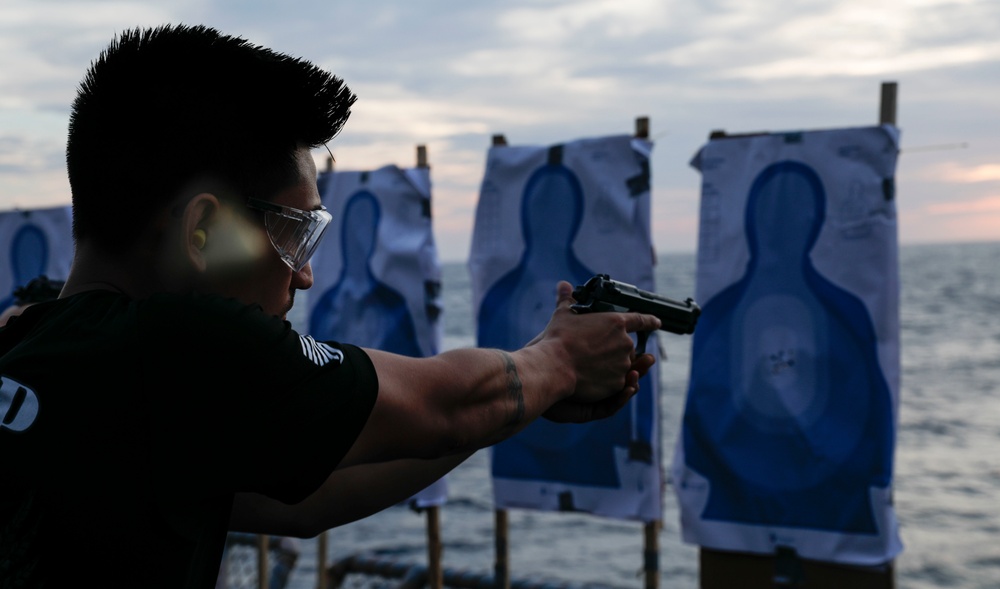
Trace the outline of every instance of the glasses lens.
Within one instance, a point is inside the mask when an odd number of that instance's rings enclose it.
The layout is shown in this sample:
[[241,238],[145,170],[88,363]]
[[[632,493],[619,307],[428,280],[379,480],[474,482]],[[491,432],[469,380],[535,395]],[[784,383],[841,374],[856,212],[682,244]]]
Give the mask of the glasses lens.
[[284,262],[297,273],[310,260],[332,218],[331,214],[324,210],[304,211],[282,206],[280,211],[270,210],[265,213],[265,226],[271,242]]

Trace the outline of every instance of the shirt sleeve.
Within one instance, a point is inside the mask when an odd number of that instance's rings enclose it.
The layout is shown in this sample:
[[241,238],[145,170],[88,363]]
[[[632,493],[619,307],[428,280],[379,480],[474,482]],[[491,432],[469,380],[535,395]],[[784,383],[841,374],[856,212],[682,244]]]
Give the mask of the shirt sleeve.
[[257,492],[288,503],[297,503],[316,490],[336,467],[361,432],[376,401],[379,381],[366,352],[352,345],[318,341],[294,331],[288,322],[267,315],[258,308],[215,297],[196,297],[179,304],[175,300],[151,301],[147,328],[162,331],[161,356],[150,363],[151,388],[162,391],[155,423],[159,430],[157,450],[167,484],[186,494]]

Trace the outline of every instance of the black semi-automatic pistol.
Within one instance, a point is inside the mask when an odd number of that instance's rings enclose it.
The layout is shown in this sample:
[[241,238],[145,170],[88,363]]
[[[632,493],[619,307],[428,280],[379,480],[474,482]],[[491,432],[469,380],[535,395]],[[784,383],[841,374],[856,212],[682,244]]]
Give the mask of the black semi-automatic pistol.
[[[657,316],[661,322],[661,329],[676,334],[693,334],[702,309],[690,297],[683,302],[670,299],[657,294],[642,290],[632,285],[613,280],[606,274],[600,274],[591,278],[583,285],[577,286],[571,295],[578,302],[570,307],[578,313],[601,312],[636,312]],[[640,332],[637,353],[644,353],[649,332]]]

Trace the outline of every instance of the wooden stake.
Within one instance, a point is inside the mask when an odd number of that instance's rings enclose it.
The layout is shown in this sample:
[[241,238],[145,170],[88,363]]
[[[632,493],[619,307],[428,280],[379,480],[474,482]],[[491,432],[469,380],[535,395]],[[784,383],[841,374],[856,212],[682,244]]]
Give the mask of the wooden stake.
[[431,506],[426,509],[427,515],[428,557],[427,586],[431,589],[443,589],[442,544],[440,529],[440,508],[437,506]]
[[[428,556],[427,583],[428,589],[442,589],[443,585],[442,548],[442,543],[440,529],[440,506],[433,505],[426,508],[427,542]],[[427,149],[426,145],[422,144],[416,146],[416,168],[429,168]]]
[[[880,124],[889,124],[895,126],[897,117],[898,89],[898,85],[896,82],[888,81],[881,84],[880,103]],[[894,561],[888,563],[888,568],[884,576],[885,581],[889,587],[895,587],[895,572]]]
[[326,589],[327,585],[327,557],[328,535],[327,531],[323,531],[318,537],[317,550],[317,569],[318,573],[317,584],[317,589]]
[[506,510],[500,509],[495,510],[495,564],[494,569],[495,589],[510,589],[509,561],[508,536],[508,514]]
[[898,84],[895,82],[883,82],[881,85],[880,108],[879,113],[879,124],[883,124],[896,125],[897,111],[897,98]]
[[507,146],[507,140],[503,134],[495,134],[492,138],[492,146]]
[[644,527],[644,557],[645,589],[658,589],[660,576],[659,571],[659,551],[658,538],[661,525],[660,521],[652,521],[646,523]]
[[268,589],[269,583],[269,564],[268,560],[269,544],[269,535],[263,534],[258,535],[258,589]]

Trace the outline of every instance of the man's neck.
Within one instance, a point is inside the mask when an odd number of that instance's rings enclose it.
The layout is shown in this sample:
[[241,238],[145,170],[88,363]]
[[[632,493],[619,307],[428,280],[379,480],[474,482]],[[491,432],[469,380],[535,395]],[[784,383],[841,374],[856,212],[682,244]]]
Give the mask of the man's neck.
[[87,291],[100,290],[118,292],[133,298],[144,298],[154,293],[169,290],[162,280],[157,262],[143,247],[134,248],[124,253],[113,253],[86,242],[77,242],[71,271],[59,297],[65,297]]

